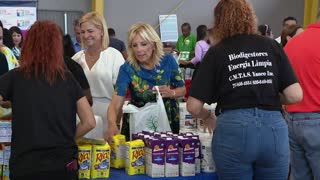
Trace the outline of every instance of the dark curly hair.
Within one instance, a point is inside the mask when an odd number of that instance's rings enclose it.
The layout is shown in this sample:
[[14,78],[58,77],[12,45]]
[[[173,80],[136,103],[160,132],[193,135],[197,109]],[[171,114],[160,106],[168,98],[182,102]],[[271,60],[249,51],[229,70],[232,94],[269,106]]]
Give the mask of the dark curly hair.
[[214,17],[213,38],[216,44],[224,39],[225,39],[233,36],[237,34],[257,34],[257,19],[254,11],[251,5],[245,0],[221,0],[214,9]]

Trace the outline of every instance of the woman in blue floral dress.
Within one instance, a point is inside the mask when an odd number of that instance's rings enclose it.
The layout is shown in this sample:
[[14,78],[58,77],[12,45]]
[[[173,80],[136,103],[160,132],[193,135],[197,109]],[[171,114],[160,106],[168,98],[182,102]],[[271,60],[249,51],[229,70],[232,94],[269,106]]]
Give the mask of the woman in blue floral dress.
[[[179,133],[179,108],[176,98],[183,97],[186,91],[179,67],[172,55],[168,54],[165,55],[163,51],[163,47],[159,37],[152,27],[148,24],[143,23],[139,23],[132,26],[129,31],[128,41],[129,47],[128,46],[129,61],[123,64],[120,68],[113,98],[108,110],[108,121],[109,125],[108,129],[105,133],[105,139],[110,142],[113,135],[118,134],[119,132],[116,121],[122,116],[122,107],[124,103],[127,89],[129,89],[131,96],[130,103],[138,107],[142,107],[149,102],[156,102],[156,96],[154,86],[158,86],[163,99],[171,128],[174,133]],[[127,138],[129,134],[128,116],[123,117],[122,134],[126,134]]]

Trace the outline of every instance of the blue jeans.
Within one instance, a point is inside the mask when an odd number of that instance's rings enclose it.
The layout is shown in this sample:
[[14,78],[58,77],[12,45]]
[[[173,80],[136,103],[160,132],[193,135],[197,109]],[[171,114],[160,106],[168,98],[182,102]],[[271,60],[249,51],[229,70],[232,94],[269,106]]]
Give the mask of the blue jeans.
[[249,109],[228,110],[223,112],[217,119],[217,125],[212,143],[213,157],[216,164],[219,180],[250,180],[254,179],[259,180],[286,180],[288,175],[289,165],[289,141],[287,124],[279,111],[269,111],[256,108],[247,108]]
[[320,180],[320,112],[318,113],[286,113],[286,119],[288,124],[289,130],[290,145],[291,155],[291,162],[292,174],[295,180]]

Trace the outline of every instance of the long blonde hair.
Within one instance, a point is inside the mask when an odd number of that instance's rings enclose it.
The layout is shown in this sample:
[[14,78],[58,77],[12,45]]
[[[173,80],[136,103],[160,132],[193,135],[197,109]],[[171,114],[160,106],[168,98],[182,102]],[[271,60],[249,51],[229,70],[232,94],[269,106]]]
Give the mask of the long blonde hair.
[[[96,12],[90,12],[81,17],[81,18],[79,22],[81,28],[81,24],[82,24],[89,21],[93,23],[95,26],[97,28],[103,32],[103,35],[101,44],[103,51],[105,48],[106,50],[109,45],[109,37],[107,29],[108,29],[107,26],[105,18],[100,14]],[[84,47],[83,40],[82,42],[82,46]]]
[[146,23],[139,22],[131,26],[128,33],[128,61],[136,70],[140,70],[139,64],[137,59],[136,58],[132,48],[132,42],[134,38],[138,35],[140,35],[143,40],[154,45],[154,51],[152,55],[152,62],[155,66],[161,64],[159,63],[164,54],[163,47],[163,45],[158,35],[152,27],[152,26]]

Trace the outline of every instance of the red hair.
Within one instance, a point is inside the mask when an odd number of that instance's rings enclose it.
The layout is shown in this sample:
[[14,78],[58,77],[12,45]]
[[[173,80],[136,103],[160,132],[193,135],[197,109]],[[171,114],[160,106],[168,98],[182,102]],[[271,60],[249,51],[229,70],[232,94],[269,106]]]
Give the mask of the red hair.
[[225,39],[233,36],[237,34],[257,34],[257,19],[254,11],[250,3],[246,0],[221,0],[214,9],[214,18],[213,37],[215,44]]
[[24,72],[27,77],[33,75],[37,78],[43,78],[52,85],[55,81],[55,80],[59,75],[63,80],[65,77],[65,66],[63,56],[63,52],[62,35],[59,26],[53,22],[49,21],[38,21],[33,24],[28,32],[21,52],[20,67],[19,69]]

